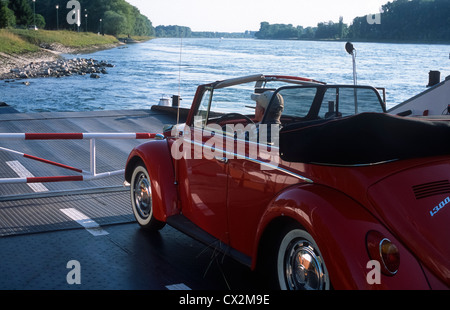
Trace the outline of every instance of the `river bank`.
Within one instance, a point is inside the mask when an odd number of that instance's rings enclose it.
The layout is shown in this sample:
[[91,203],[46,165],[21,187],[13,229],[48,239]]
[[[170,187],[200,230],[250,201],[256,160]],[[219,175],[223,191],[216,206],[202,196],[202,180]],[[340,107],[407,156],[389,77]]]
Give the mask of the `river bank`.
[[0,52],[0,79],[4,79],[4,75],[8,73],[15,68],[18,68],[29,64],[33,62],[52,61],[57,59],[60,57],[58,54],[48,51],[40,50],[36,52],[30,52],[19,54],[9,54]]
[[65,60],[60,54],[82,54],[90,53],[104,49],[108,49],[123,45],[123,43],[119,43],[94,46],[86,48],[76,48],[64,46],[60,44],[49,44],[35,52],[31,52],[16,54],[9,54],[0,52],[0,80],[11,79],[19,79],[39,77],[60,77],[64,75],[94,73],[105,73],[104,68],[112,65],[104,62],[91,59]]
[[[61,54],[86,54],[101,50],[113,48],[125,44],[114,37],[110,36],[101,36],[91,33],[80,33],[69,31],[51,31],[41,30],[37,31],[31,30],[16,29],[8,30],[2,29],[0,35],[1,48],[0,49],[0,79],[11,79],[26,78],[46,76],[62,76],[57,74],[53,75],[45,74],[41,74],[52,68],[55,64],[64,60]],[[91,65],[86,62],[86,66]]]

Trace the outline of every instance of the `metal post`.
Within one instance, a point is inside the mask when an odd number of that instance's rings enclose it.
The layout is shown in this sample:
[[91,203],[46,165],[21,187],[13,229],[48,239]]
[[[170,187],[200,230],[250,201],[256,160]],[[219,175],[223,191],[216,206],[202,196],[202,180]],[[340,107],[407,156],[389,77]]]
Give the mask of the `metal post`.
[[57,13],[56,12],[57,22],[57,30],[59,30],[59,6],[57,3],[56,7],[56,11]]
[[34,28],[33,30],[37,29],[36,28],[36,18],[35,5],[35,1],[37,0],[33,0],[33,16]]
[[[356,50],[353,50],[352,56],[353,60],[353,72],[354,86],[358,86],[357,85],[357,79],[356,62]],[[354,89],[355,111],[355,115],[358,114],[358,104],[357,95],[357,91],[356,87]]]
[[92,138],[94,139],[90,139],[90,171],[93,176],[97,175],[96,174],[96,139]]
[[10,153],[32,160],[80,173],[82,175],[56,176],[32,177],[10,178],[0,178],[0,184],[34,183],[61,182],[87,181],[115,176],[124,174],[124,169],[108,172],[104,172],[97,174],[96,169],[96,139],[148,139],[161,139],[164,135],[152,133],[0,133],[0,141],[7,140],[90,140],[90,171],[86,171],[75,167],[52,161],[32,155],[9,149],[0,146],[0,151],[4,151]]

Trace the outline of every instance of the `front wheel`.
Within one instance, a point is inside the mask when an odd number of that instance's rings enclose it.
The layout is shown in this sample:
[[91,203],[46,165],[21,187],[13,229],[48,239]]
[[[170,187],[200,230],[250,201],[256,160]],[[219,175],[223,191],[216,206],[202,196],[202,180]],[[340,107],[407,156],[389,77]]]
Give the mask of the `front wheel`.
[[136,219],[139,225],[143,228],[154,231],[162,229],[166,223],[156,220],[153,216],[153,210],[152,191],[150,179],[149,175],[145,167],[141,165],[137,165],[133,171],[131,182],[131,199],[133,212]]

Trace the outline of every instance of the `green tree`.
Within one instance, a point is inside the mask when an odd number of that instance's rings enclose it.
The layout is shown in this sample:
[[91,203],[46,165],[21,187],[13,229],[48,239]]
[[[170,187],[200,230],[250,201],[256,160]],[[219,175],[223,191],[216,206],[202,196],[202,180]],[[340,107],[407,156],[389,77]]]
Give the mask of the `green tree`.
[[108,11],[104,13],[103,24],[103,28],[105,32],[105,33],[113,35],[128,34],[129,34],[129,29],[126,17],[120,14],[113,11]]
[[9,3],[8,7],[14,12],[16,19],[16,25],[27,26],[33,23],[33,12],[30,6],[30,5],[29,1],[25,0],[10,0]]
[[354,19],[349,31],[349,37],[355,39],[378,40],[401,41],[420,41],[424,42],[437,41],[450,41],[450,1],[446,0],[395,0],[382,6],[381,17],[381,24],[369,24],[366,17],[358,17]]
[[303,27],[299,28],[300,27],[295,27],[291,24],[285,25],[287,24],[270,24],[267,22],[262,22],[260,25],[260,30],[255,34],[256,38],[261,39],[298,39],[303,32]]
[[347,35],[348,31],[348,27],[347,25],[343,23],[343,18],[341,17],[340,16],[339,23],[335,23],[332,21],[327,22],[329,23],[319,23],[315,34],[315,38],[320,39],[339,39],[343,38]]
[[[150,36],[154,34],[154,29],[151,22],[146,16],[142,15],[138,9],[124,0],[79,0],[81,8],[81,17],[82,27],[84,30],[87,23],[87,30],[91,32],[100,32],[101,24],[105,33],[110,34],[115,34],[118,30],[121,34],[140,35]],[[71,26],[65,22],[67,13],[69,12],[66,6],[67,1],[55,0],[37,0],[36,5],[36,13],[41,14],[45,19],[47,29],[57,29],[57,14],[59,18],[58,29],[71,29]],[[120,25],[107,25],[107,21],[112,19],[120,21]],[[55,5],[59,5],[58,11]]]
[[255,34],[256,38],[261,39],[337,39],[344,38],[348,32],[348,26],[343,23],[343,18],[341,17],[338,24],[331,21],[320,23],[315,28],[311,27],[304,28],[300,26],[295,27],[291,24],[270,24],[267,22],[262,22],[260,26],[260,30]]
[[46,25],[45,18],[40,14],[36,14],[36,24],[37,28],[42,29],[44,29]]
[[181,26],[175,25],[170,25],[168,26],[158,26],[155,28],[155,32],[157,37],[174,37],[178,38],[183,37],[190,37],[192,36],[192,32],[190,28],[188,27]]
[[135,35],[144,36],[154,36],[155,34],[152,25],[151,21],[145,16],[143,15],[138,15],[135,22],[133,34]]
[[270,24],[267,22],[261,22],[259,31],[255,33],[255,37],[259,39],[266,39],[270,37],[271,36],[270,31]]
[[315,37],[315,33],[317,29],[318,28],[308,27],[304,29],[300,37],[302,39],[313,39]]
[[11,9],[8,8],[8,1],[6,0],[0,0],[0,28],[4,28],[11,27],[15,26],[16,22],[16,19],[14,13]]

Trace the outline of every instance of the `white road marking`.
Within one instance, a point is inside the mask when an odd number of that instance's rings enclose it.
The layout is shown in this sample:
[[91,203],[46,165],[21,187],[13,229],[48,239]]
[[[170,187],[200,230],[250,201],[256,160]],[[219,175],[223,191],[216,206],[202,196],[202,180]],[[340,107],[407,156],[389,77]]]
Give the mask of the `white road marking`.
[[191,288],[190,288],[183,283],[178,284],[168,285],[165,287],[169,290],[191,290]]
[[[23,178],[27,178],[34,177],[34,175],[28,170],[18,161],[9,161],[5,163],[20,177]],[[50,191],[41,183],[27,183],[28,186],[35,192],[45,192]]]
[[66,209],[60,209],[60,211],[64,213],[64,214],[78,223],[82,226],[90,233],[95,236],[101,236],[108,235],[109,233],[101,228],[100,225],[79,211],[73,208],[70,208]]

